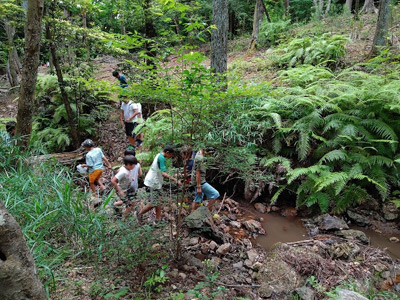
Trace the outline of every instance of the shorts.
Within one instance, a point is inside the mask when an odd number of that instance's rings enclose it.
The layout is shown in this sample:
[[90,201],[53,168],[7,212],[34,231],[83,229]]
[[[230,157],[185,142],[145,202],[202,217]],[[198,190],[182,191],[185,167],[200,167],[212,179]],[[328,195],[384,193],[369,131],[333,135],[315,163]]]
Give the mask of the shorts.
[[137,194],[135,189],[129,188],[125,193],[125,197],[121,197],[123,198],[121,199],[126,205],[130,206],[136,197],[136,193]]
[[133,132],[134,130],[138,124],[139,123],[134,122],[132,123],[124,122],[125,126],[125,130],[126,136],[130,137],[134,137],[137,135]]
[[153,205],[161,205],[161,201],[163,197],[163,194],[162,189],[155,189],[150,187],[146,187],[146,191],[149,193],[148,202],[149,203]]
[[218,198],[220,195],[218,191],[216,189],[206,182],[202,184],[201,183],[202,193],[201,195],[197,194],[197,190],[195,187],[195,197],[194,202],[199,203],[201,203],[203,200],[204,195],[210,200],[214,200]]
[[89,175],[89,183],[92,184],[100,178],[103,172],[104,171],[100,169],[96,169],[98,170],[95,170],[91,173]]

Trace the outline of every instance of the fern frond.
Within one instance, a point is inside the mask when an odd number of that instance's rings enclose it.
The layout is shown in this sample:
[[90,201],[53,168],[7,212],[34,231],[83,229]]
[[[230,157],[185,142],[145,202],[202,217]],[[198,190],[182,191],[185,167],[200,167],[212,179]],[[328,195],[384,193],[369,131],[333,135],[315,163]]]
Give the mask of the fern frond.
[[326,154],[320,159],[319,164],[322,164],[326,162],[343,161],[345,161],[347,158],[347,154],[342,150],[332,150]]
[[272,166],[276,163],[279,163],[285,167],[286,171],[290,171],[292,170],[291,165],[291,161],[288,159],[281,156],[277,156],[269,159],[265,159],[265,158],[260,161],[260,164],[264,166],[264,167],[268,167]]
[[332,172],[320,177],[316,182],[315,186],[317,191],[321,191],[326,188],[333,185],[338,184],[336,183],[341,184],[346,183],[349,179],[349,175],[345,172]]

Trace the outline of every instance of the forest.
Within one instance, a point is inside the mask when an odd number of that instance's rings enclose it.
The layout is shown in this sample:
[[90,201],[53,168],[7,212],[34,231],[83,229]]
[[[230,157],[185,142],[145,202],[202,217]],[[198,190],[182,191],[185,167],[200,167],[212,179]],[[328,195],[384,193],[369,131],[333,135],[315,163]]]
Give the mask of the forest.
[[400,299],[400,22],[400,8],[397,0],[84,0],[0,0],[0,224],[0,300],[89,299],[235,300],[284,299],[303,300]]

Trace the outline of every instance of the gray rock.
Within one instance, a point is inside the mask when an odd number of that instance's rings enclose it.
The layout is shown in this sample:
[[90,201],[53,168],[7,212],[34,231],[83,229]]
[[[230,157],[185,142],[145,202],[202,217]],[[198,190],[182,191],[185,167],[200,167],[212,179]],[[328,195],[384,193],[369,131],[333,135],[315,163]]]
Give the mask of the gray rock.
[[351,221],[356,224],[360,226],[366,226],[372,223],[369,217],[362,215],[352,210],[348,210],[347,213],[348,216]]
[[200,269],[204,268],[203,267],[203,264],[201,260],[195,257],[189,253],[188,252],[184,252],[183,255],[184,259],[186,260],[188,264],[196,267]]
[[321,218],[319,224],[319,228],[325,231],[337,230],[350,229],[344,220],[337,217],[326,214],[326,215],[321,216]]
[[242,223],[244,224],[244,225],[248,231],[255,233],[262,234],[266,234],[266,233],[261,223],[255,220],[248,220]]
[[211,250],[215,250],[218,246],[218,244],[216,242],[212,241],[211,241],[209,245],[209,247]]
[[216,253],[221,254],[219,255],[224,255],[229,252],[230,248],[231,248],[231,244],[230,243],[226,243],[222,245],[217,249]]
[[199,238],[198,237],[194,237],[190,239],[189,243],[190,245],[194,245],[198,244],[199,240]]
[[251,260],[247,259],[244,261],[244,265],[248,268],[251,268],[253,264],[253,262]]
[[179,276],[182,280],[185,280],[187,277],[188,276],[184,273],[179,273],[178,277]]
[[251,247],[252,249],[252,244],[250,240],[248,239],[243,239],[242,241],[245,246],[250,249]]
[[260,203],[255,203],[254,206],[257,211],[261,213],[266,213],[267,209],[267,208],[264,204]]
[[206,206],[201,206],[184,219],[185,220],[189,228],[194,229],[201,229],[205,227],[209,227],[209,223],[208,222],[211,218],[211,214]]
[[399,213],[400,211],[397,207],[395,203],[391,202],[384,204],[382,210],[383,216],[386,220],[391,221],[395,220],[399,217]]
[[316,295],[315,291],[311,288],[307,286],[303,286],[303,287],[298,288],[295,290],[296,292],[302,300],[314,300]]
[[369,299],[361,295],[360,294],[353,291],[345,290],[339,290],[338,295],[338,300],[367,300]]
[[255,263],[250,267],[255,271],[258,271],[262,268],[263,264],[259,262],[257,262]]
[[219,266],[221,263],[221,259],[218,257],[212,257],[211,261],[210,259],[209,265],[214,269],[212,270],[217,270]]
[[255,262],[258,256],[258,254],[257,249],[256,251],[253,247],[253,249],[251,249],[247,251],[247,255],[249,259],[251,262]]
[[233,264],[233,268],[241,270],[243,267],[243,262],[241,261],[238,262]]
[[241,223],[236,221],[231,221],[230,224],[231,226],[237,228],[241,228]]
[[270,298],[272,296],[273,290],[269,284],[265,282],[262,282],[260,287],[259,289],[259,293],[260,297],[265,298]]
[[342,230],[335,233],[336,235],[341,236],[347,239],[352,240],[357,240],[365,244],[367,244],[369,243],[369,239],[368,238],[364,232],[357,230],[349,229],[347,230]]

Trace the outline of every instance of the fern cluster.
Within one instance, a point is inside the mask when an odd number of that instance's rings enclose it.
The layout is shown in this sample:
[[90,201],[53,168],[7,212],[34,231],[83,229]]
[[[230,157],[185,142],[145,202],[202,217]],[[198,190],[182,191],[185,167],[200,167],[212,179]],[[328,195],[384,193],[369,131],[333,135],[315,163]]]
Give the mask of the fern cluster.
[[[400,155],[398,144],[400,132],[400,80],[398,74],[393,74],[389,78],[352,70],[345,70],[335,75],[329,69],[305,65],[282,72],[280,79],[285,81],[291,86],[275,88],[261,98],[238,101],[233,109],[242,113],[231,112],[229,126],[221,125],[210,138],[226,145],[232,144],[255,148],[254,153],[264,157],[260,162],[258,168],[272,171],[278,164],[284,166],[286,173],[278,181],[273,183],[276,187],[272,201],[276,200],[283,191],[294,191],[297,195],[297,204],[311,206],[318,205],[322,211],[334,210],[342,211],[351,205],[365,201],[372,197],[387,198],[392,189],[398,189]],[[224,133],[218,135],[218,129]]]
[[[39,75],[36,90],[37,109],[34,121],[31,139],[31,143],[34,148],[52,152],[63,151],[69,148],[72,144],[72,140],[69,128],[66,110],[61,97],[56,75]],[[74,77],[66,77],[66,90],[68,94],[71,107],[79,133],[82,138],[96,136],[97,124],[105,119],[107,111],[110,107],[108,99],[110,93],[100,83],[78,76]]]
[[324,34],[318,37],[312,36],[307,36],[293,40],[283,49],[283,54],[279,56],[278,62],[280,66],[292,67],[303,64],[308,64],[316,66],[319,65],[323,66],[336,67],[340,60],[345,54],[345,43],[348,39],[343,36],[339,35]]

